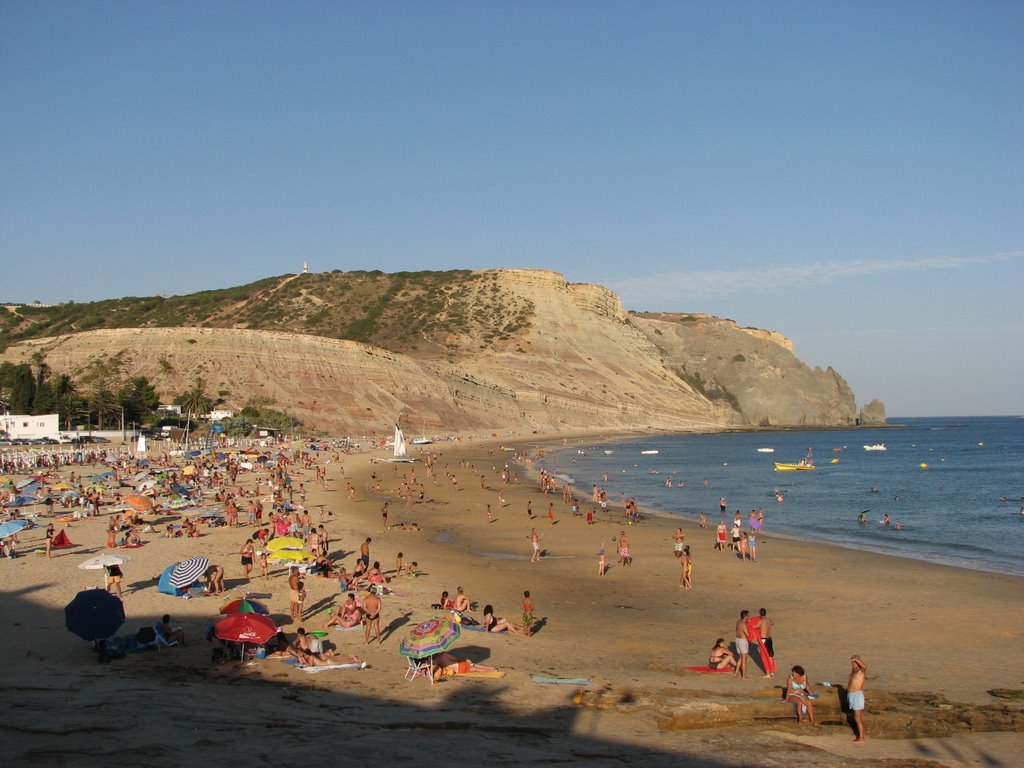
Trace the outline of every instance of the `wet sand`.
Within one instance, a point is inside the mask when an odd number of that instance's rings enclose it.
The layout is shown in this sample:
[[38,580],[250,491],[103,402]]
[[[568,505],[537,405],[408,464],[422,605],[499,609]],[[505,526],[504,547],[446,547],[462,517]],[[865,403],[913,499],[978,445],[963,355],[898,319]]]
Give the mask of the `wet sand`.
[[[411,449],[412,456],[435,456],[435,477],[427,477],[425,464],[370,463],[383,454],[357,454],[328,467],[328,490],[318,488],[312,471],[292,471],[294,485],[304,481],[316,522],[323,503],[333,550],[351,571],[361,540],[372,536],[371,557],[391,571],[397,552],[420,563],[420,576],[393,578],[383,607],[384,644],[363,646],[361,632],[331,632],[327,638],[341,652],[358,654],[371,668],[306,674],[273,660],[215,665],[202,631],[224,601],[212,596],[186,601],[157,593],[155,579],[166,565],[197,553],[225,566],[230,595],[266,594],[276,620],[292,633],[283,567],[266,581],[243,582],[238,550],[250,529],[215,529],[190,542],[147,535],[125,567],[127,632],[169,613],[189,634],[186,648],[137,653],[104,665],[63,624],[63,607],[78,589],[99,585],[101,572],[79,570],[76,564],[104,549],[104,523],[92,519],[67,526],[75,546],[47,558],[33,554],[0,563],[0,641],[8,651],[5,741],[19,764],[182,764],[200,748],[204,759],[230,764],[327,759],[346,751],[354,758],[423,760],[424,755],[505,763],[558,759],[610,765],[633,759],[663,765],[871,765],[898,758],[905,765],[1013,765],[1021,745],[1021,701],[992,696],[990,689],[1024,689],[1024,592],[1021,578],[971,571],[774,537],[769,527],[761,536],[757,564],[712,549],[717,510],[707,510],[712,529],[681,523],[694,557],[693,590],[678,589],[680,567],[671,547],[677,521],[648,517],[638,526],[625,526],[621,509],[598,512],[594,526],[572,515],[559,494],[542,495],[525,465],[510,465],[520,482],[502,483],[501,470],[512,455],[499,440],[465,440]],[[438,614],[429,605],[461,585],[479,608],[493,603],[497,615],[518,622],[523,589],[532,591],[538,623],[531,638],[464,632],[456,648],[463,655],[506,672],[502,679],[405,680],[398,644],[418,621]],[[821,690],[818,728],[797,724],[791,706],[778,701],[788,667],[800,663],[813,681],[845,683],[852,652],[869,662],[867,743],[855,746],[835,688]],[[684,672],[682,666],[701,665],[717,636],[732,640],[738,612],[763,608],[774,618],[778,676],[767,680],[752,659],[749,680]],[[304,627],[320,630],[340,596],[336,581],[309,578]],[[428,500],[407,506],[394,495],[403,474],[415,471]],[[616,564],[614,536],[629,534],[634,562],[628,569]],[[390,502],[389,523],[417,522],[421,532],[384,529],[380,512]],[[530,563],[530,531],[542,533],[543,559]],[[533,677],[590,679],[587,685],[539,684]],[[608,550],[608,574],[597,577],[597,550]],[[22,535],[22,549],[43,537],[41,526]],[[545,441],[537,436],[518,444],[528,456]],[[343,490],[346,479],[358,489],[353,503]],[[555,526],[546,518],[549,503],[555,504]]]

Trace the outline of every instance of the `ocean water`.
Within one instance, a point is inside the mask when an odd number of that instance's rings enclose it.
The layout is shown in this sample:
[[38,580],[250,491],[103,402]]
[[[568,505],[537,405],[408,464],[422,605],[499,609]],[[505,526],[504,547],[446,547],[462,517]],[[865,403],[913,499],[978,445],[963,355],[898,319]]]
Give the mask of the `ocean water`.
[[[601,443],[576,443],[548,451],[542,464],[550,471],[571,478],[585,502],[590,499],[593,484],[606,489],[610,501],[618,504],[621,496],[635,497],[640,505],[696,521],[703,510],[713,528],[720,518],[719,498],[725,496],[728,506],[727,524],[738,509],[745,520],[752,509],[764,510],[767,532],[981,570],[1024,575],[1024,515],[1024,418],[1019,417],[889,418],[891,428],[877,429],[656,436]],[[776,472],[772,462],[799,462],[811,448],[818,469],[808,472]],[[884,442],[886,452],[867,452],[862,446]],[[879,523],[887,513],[893,523],[888,528]],[[860,511],[867,511],[865,524],[857,523]],[[774,453],[758,453],[757,448],[774,448]],[[674,480],[671,489],[664,486],[668,475]],[[776,502],[776,492],[782,492],[783,503]],[[656,456],[640,453],[657,449]],[[897,519],[903,530],[894,530]]]

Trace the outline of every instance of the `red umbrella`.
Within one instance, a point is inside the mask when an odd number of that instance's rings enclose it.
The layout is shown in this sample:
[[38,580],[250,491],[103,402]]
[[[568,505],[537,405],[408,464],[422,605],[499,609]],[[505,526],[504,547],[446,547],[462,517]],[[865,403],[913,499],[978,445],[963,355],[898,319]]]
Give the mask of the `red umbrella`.
[[253,613],[234,613],[218,621],[214,627],[214,633],[217,638],[225,641],[261,645],[266,643],[277,634],[277,628],[273,620],[265,616]]

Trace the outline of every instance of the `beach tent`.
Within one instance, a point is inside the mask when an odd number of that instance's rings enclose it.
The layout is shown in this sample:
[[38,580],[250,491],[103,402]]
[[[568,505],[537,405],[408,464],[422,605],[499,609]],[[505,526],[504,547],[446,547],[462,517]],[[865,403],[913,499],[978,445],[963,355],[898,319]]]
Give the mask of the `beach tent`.
[[[158,581],[158,592],[175,596],[179,596],[184,594],[186,590],[174,588],[171,584],[170,579],[172,570],[180,563],[174,563],[165,568]],[[191,587],[203,587],[202,582],[197,580],[191,584]]]
[[162,573],[158,582],[158,591],[163,594],[178,595],[178,591],[170,585],[170,574],[176,564],[170,564]]
[[51,538],[51,548],[63,548],[75,546],[66,533],[66,529],[63,529]]

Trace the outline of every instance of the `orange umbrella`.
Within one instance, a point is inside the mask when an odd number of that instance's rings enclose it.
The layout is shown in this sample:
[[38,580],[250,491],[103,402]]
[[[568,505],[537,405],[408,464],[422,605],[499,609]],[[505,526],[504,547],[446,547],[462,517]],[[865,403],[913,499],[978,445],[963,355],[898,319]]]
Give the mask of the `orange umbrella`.
[[149,498],[136,493],[126,495],[123,502],[135,510],[143,513],[152,511],[154,507],[153,501]]

